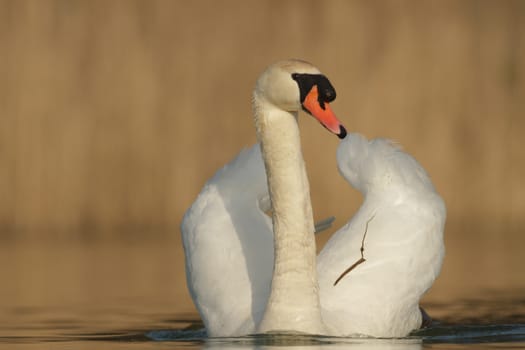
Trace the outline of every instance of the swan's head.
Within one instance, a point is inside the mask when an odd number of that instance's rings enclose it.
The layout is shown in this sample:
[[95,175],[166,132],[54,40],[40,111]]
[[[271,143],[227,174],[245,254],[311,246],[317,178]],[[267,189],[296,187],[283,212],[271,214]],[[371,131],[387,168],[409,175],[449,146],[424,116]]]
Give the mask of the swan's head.
[[346,131],[343,125],[339,121],[331,109],[329,103],[336,99],[336,91],[328,79],[315,67],[309,63],[300,60],[290,59],[275,63],[267,68],[261,75],[257,81],[254,96],[256,100],[261,100],[283,110],[290,112],[296,112],[302,109],[303,110],[314,117],[327,129],[341,138],[346,137]]

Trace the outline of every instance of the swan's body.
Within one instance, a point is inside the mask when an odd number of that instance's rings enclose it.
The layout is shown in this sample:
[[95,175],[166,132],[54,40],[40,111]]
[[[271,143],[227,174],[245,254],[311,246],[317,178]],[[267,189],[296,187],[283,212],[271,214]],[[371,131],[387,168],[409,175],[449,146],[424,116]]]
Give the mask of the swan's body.
[[[446,214],[444,203],[435,190],[427,174],[414,158],[402,151],[390,141],[385,139],[368,140],[359,134],[351,134],[340,143],[337,153],[339,171],[351,185],[363,194],[365,201],[349,222],[332,236],[318,256],[318,271],[323,319],[329,328],[330,334],[338,335],[361,334],[379,337],[401,337],[420,327],[423,321],[418,301],[432,284],[439,273],[444,255],[443,233]],[[341,273],[361,258],[360,248],[363,244],[365,262],[358,265],[334,287],[334,283]]]
[[[419,298],[430,286],[439,271],[443,255],[442,232],[445,213],[443,204],[424,172],[414,159],[383,140],[384,147],[371,147],[363,137],[353,134],[343,141],[338,152],[340,173],[365,195],[365,202],[355,217],[330,240],[317,259],[316,267],[314,229],[308,182],[301,153],[296,117],[301,106],[320,120],[326,128],[343,138],[346,133],[331,113],[327,103],[335,98],[335,92],[327,80],[312,65],[299,61],[285,61],[272,66],[259,78],[254,94],[254,115],[261,148],[257,145],[242,153],[209,181],[185,216],[182,225],[188,287],[210,336],[232,336],[271,331],[289,331],[336,335],[362,334],[385,337],[406,335],[422,323],[418,307]],[[367,261],[357,267],[333,287],[334,280],[358,258],[365,222],[375,215],[369,225],[364,254]],[[420,180],[416,188],[402,183],[416,172]],[[273,223],[264,213],[268,208],[268,194],[273,212]],[[405,160],[396,167],[388,164],[398,164],[395,155]],[[354,142],[364,153],[353,151]]]
[[254,333],[262,318],[270,291],[273,263],[273,239],[271,219],[263,212],[269,208],[267,182],[259,146],[258,144],[244,151],[210,179],[184,217],[181,228],[186,260],[186,270],[187,284],[195,304],[210,336],[236,336]]

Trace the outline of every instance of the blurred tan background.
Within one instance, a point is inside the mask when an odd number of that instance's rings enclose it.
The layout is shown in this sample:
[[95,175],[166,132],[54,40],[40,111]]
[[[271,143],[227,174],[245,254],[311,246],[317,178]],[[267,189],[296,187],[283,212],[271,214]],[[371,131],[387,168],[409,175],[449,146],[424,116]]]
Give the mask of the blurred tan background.
[[[243,148],[255,142],[250,101],[254,81],[266,65],[283,58],[298,57],[314,63],[328,76],[339,94],[332,107],[348,129],[373,137],[384,136],[398,141],[424,165],[449,208],[446,238],[448,253],[444,270],[432,293],[442,298],[493,288],[525,288],[525,215],[525,146],[525,1],[474,1],[160,1],[0,0],[0,271],[9,282],[0,289],[0,299],[22,303],[59,303],[82,294],[87,302],[107,300],[104,290],[116,290],[114,297],[130,294],[169,301],[175,310],[192,311],[185,284],[178,226],[184,213],[209,177]],[[324,130],[311,117],[301,116],[301,127],[316,219],[336,215],[335,228],[342,226],[359,205],[361,197],[337,174],[335,156],[338,139]],[[318,239],[321,246],[331,233],[325,233]]]

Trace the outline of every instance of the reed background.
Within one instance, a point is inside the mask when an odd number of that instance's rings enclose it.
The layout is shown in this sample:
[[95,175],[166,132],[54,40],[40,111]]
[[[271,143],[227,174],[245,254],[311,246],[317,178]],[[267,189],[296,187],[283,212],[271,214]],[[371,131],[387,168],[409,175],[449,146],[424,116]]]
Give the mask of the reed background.
[[[209,177],[243,148],[255,142],[250,101],[255,79],[269,63],[292,56],[313,62],[327,75],[339,93],[332,107],[348,129],[373,137],[384,136],[398,141],[424,165],[449,208],[446,236],[448,255],[437,293],[445,295],[458,288],[525,286],[523,248],[525,244],[525,146],[525,2],[520,0],[476,1],[160,1],[0,0],[0,239],[4,279],[12,279],[1,291],[0,297],[28,301],[62,300],[76,293],[97,294],[82,269],[95,267],[100,273],[117,263],[116,273],[135,269],[119,288],[130,291],[152,282],[151,271],[162,271],[155,281],[168,300],[170,292],[191,309],[184,286],[183,263],[178,227],[184,213]],[[359,206],[361,198],[336,172],[335,152],[338,140],[305,114],[300,121],[316,219],[336,215],[335,227],[341,226]],[[148,255],[115,256],[109,250],[95,256],[72,253],[99,241],[162,243]],[[320,246],[331,235],[325,232],[319,239]],[[46,282],[60,286],[50,292]],[[472,276],[475,270],[486,277]]]

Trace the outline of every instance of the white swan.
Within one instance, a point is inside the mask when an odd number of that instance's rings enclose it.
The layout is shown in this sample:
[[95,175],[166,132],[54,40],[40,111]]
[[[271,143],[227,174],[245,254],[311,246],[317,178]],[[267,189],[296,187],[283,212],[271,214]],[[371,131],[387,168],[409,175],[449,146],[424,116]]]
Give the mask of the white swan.
[[[343,138],[346,133],[331,111],[328,103],[335,98],[335,91],[327,79],[313,66],[302,61],[290,60],[276,63],[268,68],[257,81],[253,102],[256,128],[262,151],[258,145],[244,151],[233,161],[222,169],[208,182],[184,217],[181,228],[186,260],[187,285],[210,336],[236,336],[259,332],[288,331],[336,335],[364,334],[383,337],[404,336],[421,324],[421,315],[418,308],[419,298],[431,284],[439,271],[443,254],[442,234],[445,212],[443,204],[424,172],[416,161],[386,141],[378,140],[369,143],[362,136],[350,135],[342,143],[338,151],[339,169],[346,179],[365,194],[365,203],[351,221],[334,235],[318,257],[316,265],[314,230],[308,182],[301,153],[296,113],[302,108],[317,118],[328,129]],[[359,259],[362,243],[366,261],[360,264],[334,286],[336,279]],[[271,207],[273,211],[273,222],[263,213]],[[415,188],[402,182],[420,179]],[[364,225],[369,222],[365,240]]]

